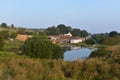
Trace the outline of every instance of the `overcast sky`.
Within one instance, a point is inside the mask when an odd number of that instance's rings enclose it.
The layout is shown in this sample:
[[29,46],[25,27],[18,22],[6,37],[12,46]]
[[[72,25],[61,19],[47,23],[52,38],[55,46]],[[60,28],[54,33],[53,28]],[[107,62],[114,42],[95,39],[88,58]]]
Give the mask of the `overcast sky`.
[[46,28],[54,25],[63,24],[70,26],[71,26],[74,28],[84,29],[91,33],[103,33],[112,31],[116,31],[120,32],[120,0],[0,0],[0,23],[5,22],[10,25],[10,24],[14,24],[14,25],[19,27],[34,28]]

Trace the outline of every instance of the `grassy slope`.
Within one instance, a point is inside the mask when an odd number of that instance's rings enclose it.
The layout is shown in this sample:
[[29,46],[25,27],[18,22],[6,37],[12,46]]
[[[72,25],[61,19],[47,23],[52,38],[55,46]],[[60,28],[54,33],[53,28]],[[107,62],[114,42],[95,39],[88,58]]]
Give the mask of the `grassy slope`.
[[24,56],[20,56],[16,55],[13,53],[4,52],[0,52],[0,80],[120,80],[120,64],[116,62],[114,62],[108,59],[107,61],[106,58],[94,58],[88,59],[84,61],[80,61],[68,62],[60,60],[50,60],[32,59]]
[[2,28],[0,25],[0,31],[8,30],[8,31],[12,32],[16,32],[18,30],[16,29],[5,28]]

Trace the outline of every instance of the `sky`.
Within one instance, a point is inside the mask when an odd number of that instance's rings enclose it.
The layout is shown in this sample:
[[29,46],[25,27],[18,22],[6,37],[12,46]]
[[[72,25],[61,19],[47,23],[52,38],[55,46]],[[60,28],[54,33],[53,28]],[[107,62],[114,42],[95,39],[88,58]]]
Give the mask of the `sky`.
[[0,0],[0,23],[2,23],[4,22],[8,24],[9,25],[13,24],[18,27],[33,28],[45,28],[56,25],[60,24],[64,24],[68,26],[70,26],[74,28],[78,28],[82,30],[86,30],[91,33],[104,33],[113,31],[117,31],[120,32],[120,0]]

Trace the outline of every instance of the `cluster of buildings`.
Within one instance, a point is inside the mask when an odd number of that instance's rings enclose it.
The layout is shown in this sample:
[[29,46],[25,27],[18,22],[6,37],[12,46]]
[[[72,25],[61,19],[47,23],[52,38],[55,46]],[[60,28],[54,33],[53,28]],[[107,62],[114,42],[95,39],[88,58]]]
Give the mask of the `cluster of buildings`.
[[[56,35],[52,35],[47,38],[49,39],[53,42],[51,43],[79,43],[85,41],[85,38],[77,37],[73,37],[71,33],[70,32],[66,34]],[[16,37],[16,39],[22,41],[26,41],[27,39],[32,37],[33,36],[29,35],[18,34]]]
[[56,35],[49,36],[49,39],[54,43],[79,43],[85,41],[85,38],[77,37],[73,37],[71,33],[70,32],[66,34]]

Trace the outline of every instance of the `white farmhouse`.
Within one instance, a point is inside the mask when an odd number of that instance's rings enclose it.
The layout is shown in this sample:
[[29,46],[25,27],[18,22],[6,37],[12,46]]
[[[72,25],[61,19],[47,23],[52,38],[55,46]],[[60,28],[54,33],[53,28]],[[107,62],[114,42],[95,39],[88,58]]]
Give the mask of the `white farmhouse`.
[[79,38],[77,39],[72,39],[71,38],[70,43],[79,43],[84,41],[84,38]]

